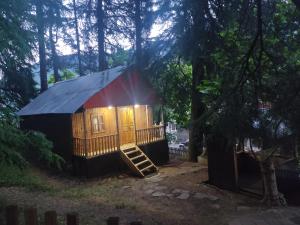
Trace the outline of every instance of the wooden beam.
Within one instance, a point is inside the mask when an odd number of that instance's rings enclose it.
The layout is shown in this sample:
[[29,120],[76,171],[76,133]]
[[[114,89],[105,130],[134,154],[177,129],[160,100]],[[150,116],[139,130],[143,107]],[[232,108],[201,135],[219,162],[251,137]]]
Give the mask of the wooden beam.
[[135,112],[135,108],[133,104],[132,109],[133,107],[133,112],[134,126],[135,139],[135,143],[137,146],[137,136],[136,123]]
[[115,110],[116,123],[117,135],[117,142],[118,150],[120,150],[121,149],[120,144],[120,137],[119,128],[118,113],[118,109],[116,105]]

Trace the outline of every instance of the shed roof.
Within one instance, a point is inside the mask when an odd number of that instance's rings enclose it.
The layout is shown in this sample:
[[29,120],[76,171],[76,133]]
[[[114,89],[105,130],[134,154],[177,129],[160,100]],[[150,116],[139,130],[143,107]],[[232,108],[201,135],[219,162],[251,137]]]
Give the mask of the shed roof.
[[45,114],[70,114],[75,112],[91,97],[109,84],[114,80],[120,76],[127,68],[123,66],[118,66],[118,67],[84,76],[68,80],[59,82],[54,85],[34,99],[34,100],[20,110],[17,114],[20,116],[32,115]]

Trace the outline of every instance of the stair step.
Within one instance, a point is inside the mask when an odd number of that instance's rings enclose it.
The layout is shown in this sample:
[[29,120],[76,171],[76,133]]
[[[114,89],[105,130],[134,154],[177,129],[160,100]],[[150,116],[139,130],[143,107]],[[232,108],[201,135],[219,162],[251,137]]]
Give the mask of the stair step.
[[141,157],[144,157],[144,155],[142,154],[139,155],[129,159],[133,160],[132,161]]
[[131,150],[133,151],[126,152],[124,153],[128,155],[139,151],[137,150]]
[[146,160],[140,162],[135,164],[137,166],[141,165],[147,162],[148,162],[150,161],[146,159]]
[[136,149],[135,147],[131,147],[131,148],[124,149],[123,152],[125,152],[125,153],[133,150],[137,150]]
[[154,165],[152,164],[140,170],[142,172],[151,168],[152,167],[154,167]]

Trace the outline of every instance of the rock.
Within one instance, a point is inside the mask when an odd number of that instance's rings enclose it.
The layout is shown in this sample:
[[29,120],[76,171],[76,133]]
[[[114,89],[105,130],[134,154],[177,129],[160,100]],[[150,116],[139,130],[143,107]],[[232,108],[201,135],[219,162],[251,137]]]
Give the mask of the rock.
[[152,193],[152,196],[155,197],[159,197],[166,196],[166,193],[160,192],[159,191]]
[[150,189],[149,189],[145,191],[146,194],[150,194],[154,192],[156,190]]
[[252,207],[244,206],[237,206],[237,211],[239,211],[250,210],[251,208]]
[[165,186],[155,186],[154,189],[157,190],[164,190],[168,188]]
[[211,206],[210,204],[211,208],[216,209],[220,209],[221,208],[219,204],[212,204]]
[[154,183],[159,182],[163,180],[163,178],[159,176],[152,176],[154,177],[147,178],[148,183],[149,182],[153,182]]
[[190,195],[189,192],[183,192],[178,196],[176,198],[184,200],[188,199]]
[[194,198],[201,199],[205,199],[205,198],[210,200],[213,201],[217,201],[219,198],[215,196],[203,193],[197,192],[196,194],[195,192]]
[[166,196],[170,198],[173,198],[174,197],[173,194],[167,194]]
[[127,189],[131,188],[131,186],[123,186],[122,189]]
[[190,192],[188,190],[180,189],[175,189],[171,192],[174,193],[181,193]]

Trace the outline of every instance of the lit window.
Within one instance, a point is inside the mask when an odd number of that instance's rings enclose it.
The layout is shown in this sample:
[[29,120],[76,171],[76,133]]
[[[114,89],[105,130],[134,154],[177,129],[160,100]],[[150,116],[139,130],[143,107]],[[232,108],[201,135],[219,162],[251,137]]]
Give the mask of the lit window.
[[104,120],[103,115],[92,115],[91,118],[92,128],[92,132],[94,133],[103,132],[105,131]]

